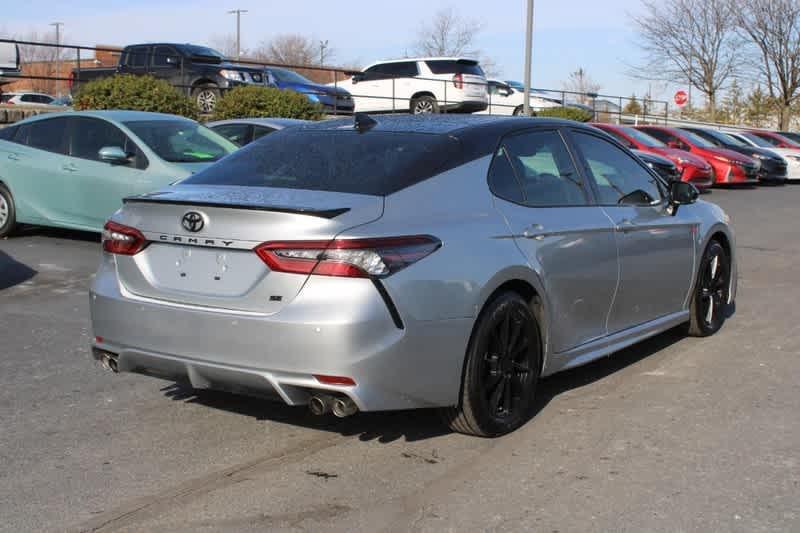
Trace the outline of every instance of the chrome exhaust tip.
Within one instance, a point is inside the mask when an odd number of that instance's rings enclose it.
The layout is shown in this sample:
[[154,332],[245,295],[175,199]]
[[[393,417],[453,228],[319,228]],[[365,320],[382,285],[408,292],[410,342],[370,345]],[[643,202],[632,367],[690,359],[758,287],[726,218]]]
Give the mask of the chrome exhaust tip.
[[333,403],[332,411],[335,416],[339,418],[344,418],[355,414],[359,409],[350,397],[343,396],[335,399]]
[[315,394],[310,397],[309,402],[309,409],[313,415],[320,416],[324,415],[331,411],[334,400],[331,396],[325,395],[319,395]]
[[118,368],[117,355],[97,348],[93,348],[92,351],[93,358],[105,369],[114,373],[118,373],[119,372]]

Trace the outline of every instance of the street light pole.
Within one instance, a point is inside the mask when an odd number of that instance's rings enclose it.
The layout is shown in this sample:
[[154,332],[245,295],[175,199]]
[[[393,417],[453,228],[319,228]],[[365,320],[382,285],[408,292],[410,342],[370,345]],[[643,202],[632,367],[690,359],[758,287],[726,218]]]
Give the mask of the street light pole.
[[[56,55],[55,59],[56,67],[56,78],[59,78],[61,77],[60,44],[61,40],[61,34],[60,30],[64,23],[62,22],[54,22],[49,25],[55,27],[56,37]],[[60,88],[60,80],[56,79],[55,82],[55,90],[56,96],[61,97]]]
[[228,14],[236,14],[236,56],[237,62],[241,57],[241,42],[240,38],[241,34],[241,29],[240,24],[241,14],[249,12],[246,10],[236,9],[234,10],[228,11]]
[[527,5],[526,45],[525,52],[525,70],[524,79],[525,89],[523,107],[524,115],[529,117],[530,113],[531,78],[532,58],[532,45],[534,13],[534,0],[528,0]]
[[329,41],[327,40],[320,40],[319,44],[320,46],[320,66],[324,67],[325,57],[325,50],[327,49]]

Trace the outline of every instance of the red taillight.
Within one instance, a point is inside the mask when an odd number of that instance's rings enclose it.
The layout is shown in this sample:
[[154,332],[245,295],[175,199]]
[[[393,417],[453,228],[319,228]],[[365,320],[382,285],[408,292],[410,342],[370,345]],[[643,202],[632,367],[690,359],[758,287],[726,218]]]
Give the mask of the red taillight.
[[109,220],[105,225],[102,234],[102,242],[103,250],[109,253],[121,255],[134,255],[146,247],[147,242],[142,233],[138,230]]
[[459,73],[453,76],[453,84],[456,89],[463,89],[464,86],[463,75]]
[[355,386],[356,384],[352,378],[348,377],[341,376],[319,375],[314,375],[314,378],[320,383],[328,385],[334,385]]
[[295,241],[267,242],[256,247],[253,251],[274,271],[291,273],[360,278],[375,277],[385,277],[416,262],[437,250],[442,245],[439,240],[430,236],[407,236],[401,237],[359,239],[341,239],[329,241]]

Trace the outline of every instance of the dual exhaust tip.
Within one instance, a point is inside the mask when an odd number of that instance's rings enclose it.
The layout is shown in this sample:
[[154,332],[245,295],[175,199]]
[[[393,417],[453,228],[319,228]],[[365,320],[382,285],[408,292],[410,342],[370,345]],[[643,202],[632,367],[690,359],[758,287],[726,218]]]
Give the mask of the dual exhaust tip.
[[344,418],[355,414],[358,410],[358,408],[351,398],[344,396],[336,396],[328,394],[313,394],[309,400],[309,406],[311,413],[317,416],[321,416],[331,412],[338,418]]

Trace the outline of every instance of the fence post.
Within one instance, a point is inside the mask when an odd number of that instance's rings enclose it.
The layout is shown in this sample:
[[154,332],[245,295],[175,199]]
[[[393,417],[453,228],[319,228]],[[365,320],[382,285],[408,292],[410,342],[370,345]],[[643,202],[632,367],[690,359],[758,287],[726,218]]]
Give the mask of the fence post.
[[620,95],[619,99],[619,103],[618,120],[618,124],[622,124],[623,106],[623,99]]
[[392,76],[392,113],[393,115],[396,111],[396,77]]
[[338,115],[338,73],[335,69],[333,72],[334,84],[334,115]]
[[443,79],[444,91],[444,104],[442,108],[443,113],[447,114],[447,81]]

